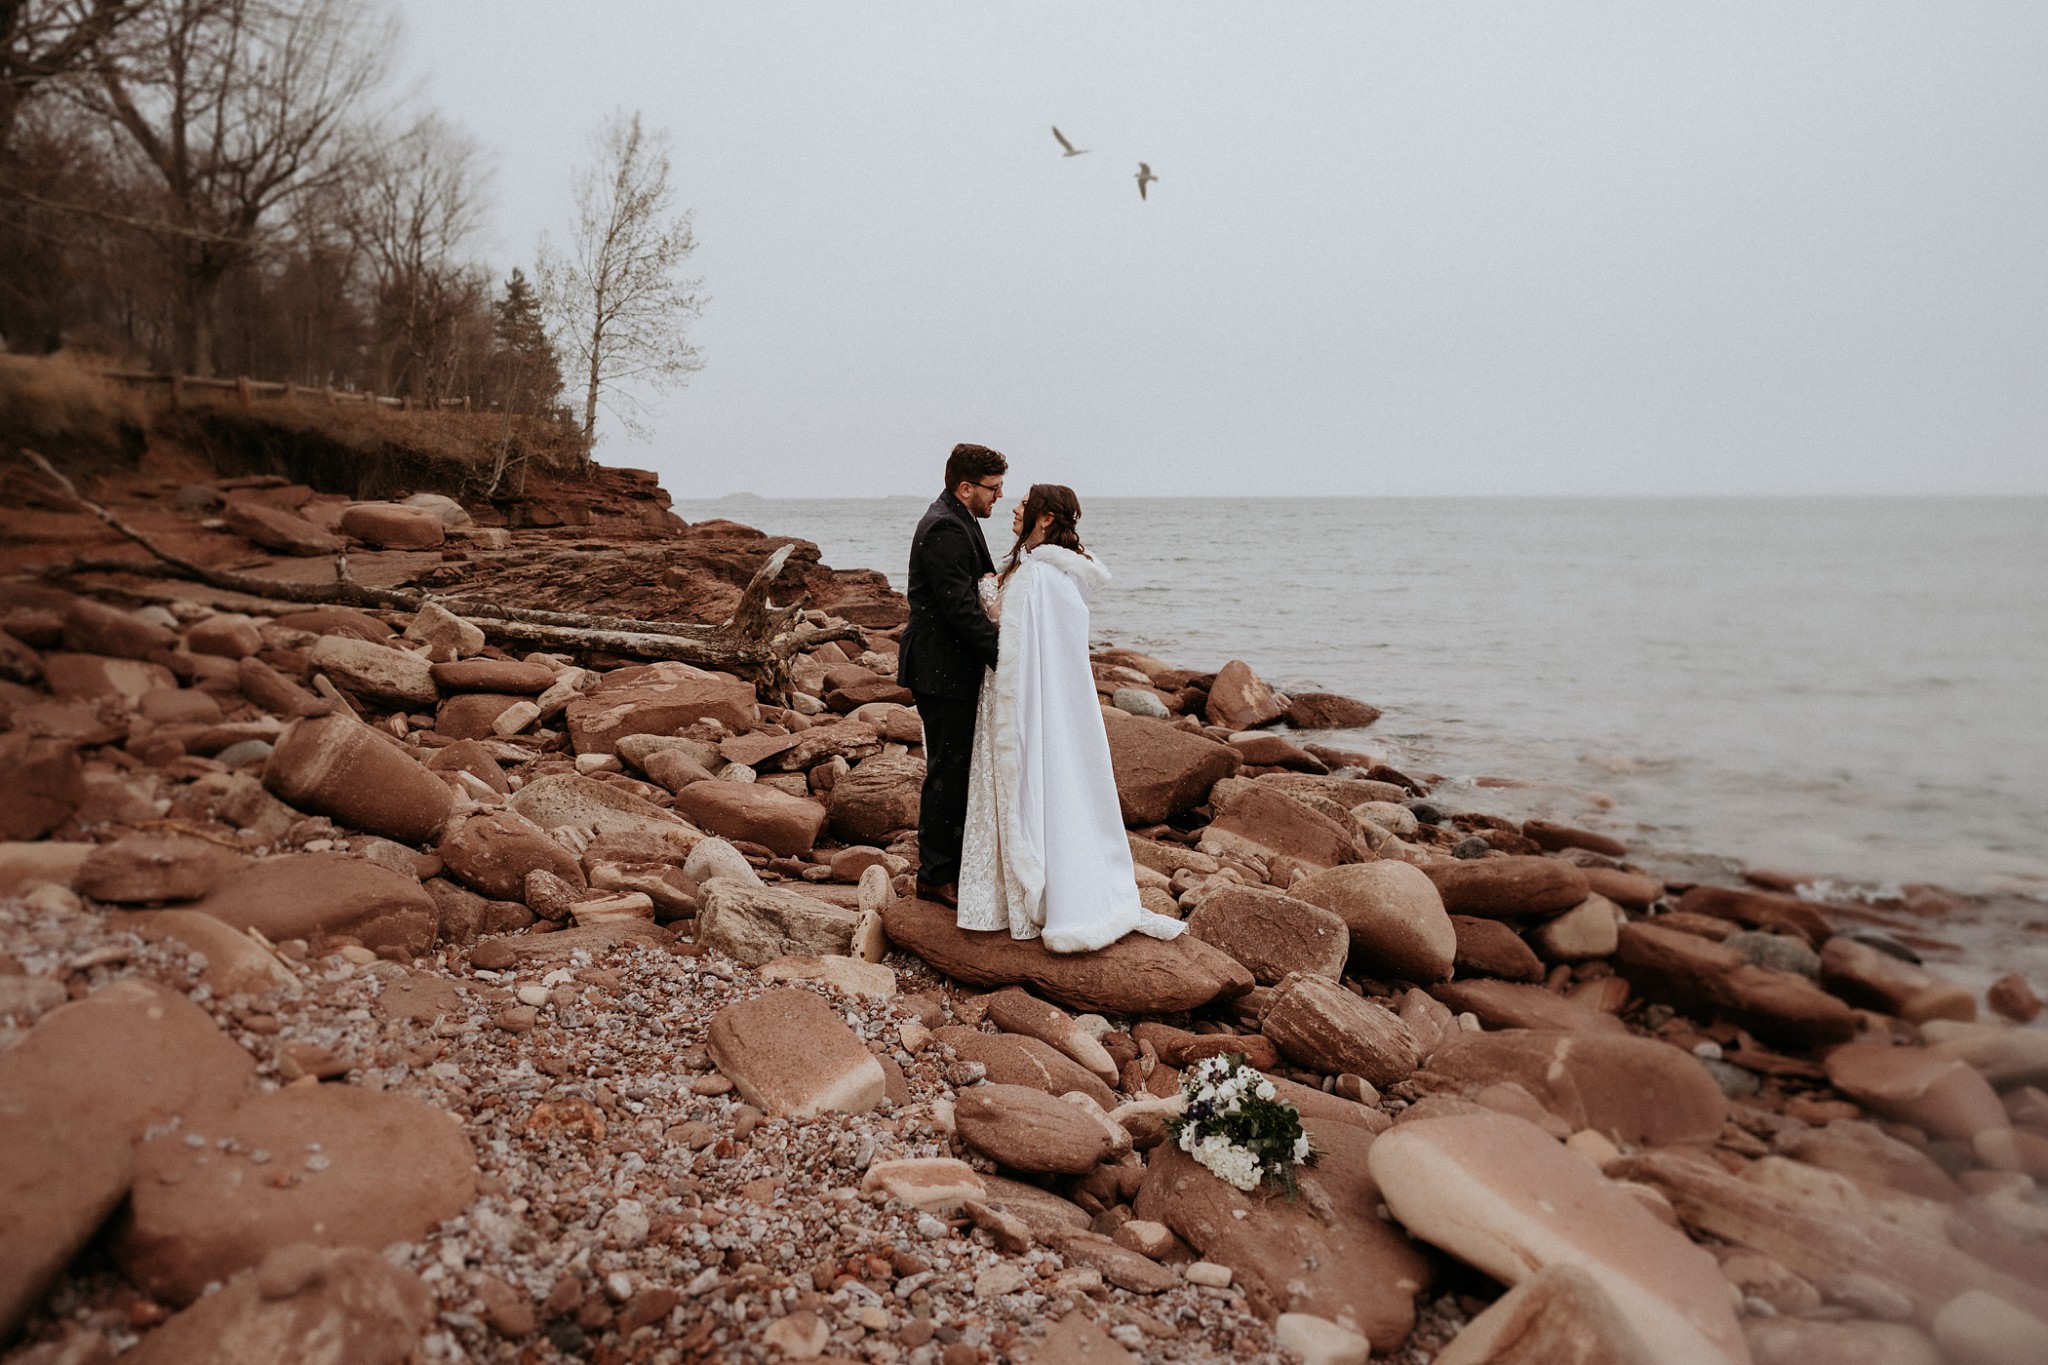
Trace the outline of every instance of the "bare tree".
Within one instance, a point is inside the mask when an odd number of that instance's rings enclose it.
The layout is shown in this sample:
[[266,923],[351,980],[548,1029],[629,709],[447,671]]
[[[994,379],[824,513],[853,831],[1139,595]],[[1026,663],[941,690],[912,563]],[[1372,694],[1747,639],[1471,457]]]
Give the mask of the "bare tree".
[[595,164],[578,174],[575,184],[576,223],[567,251],[557,252],[544,242],[539,272],[547,309],[584,389],[582,428],[586,450],[593,439],[597,410],[601,400],[632,431],[640,431],[634,385],[674,388],[703,366],[701,356],[686,340],[685,328],[702,310],[701,279],[682,278],[680,270],[695,248],[690,212],[674,209],[667,133],[644,130],[638,113],[615,115],[600,127],[592,142]]
[[483,179],[476,142],[431,112],[370,155],[360,178],[350,225],[373,270],[376,315],[384,357],[383,389],[405,396],[439,398],[453,380],[455,333],[459,319],[483,315],[488,284],[460,255],[479,226],[484,206]]
[[261,254],[271,218],[299,197],[334,183],[352,168],[359,150],[349,132],[365,98],[382,79],[394,27],[357,0],[156,0],[128,24],[84,99],[118,134],[109,150],[124,154],[153,192],[130,220],[161,242],[176,279],[172,331],[174,364],[205,374],[214,367],[215,302],[223,278]]
[[110,36],[141,9],[141,0],[0,0],[0,166],[21,106],[46,85],[92,67]]

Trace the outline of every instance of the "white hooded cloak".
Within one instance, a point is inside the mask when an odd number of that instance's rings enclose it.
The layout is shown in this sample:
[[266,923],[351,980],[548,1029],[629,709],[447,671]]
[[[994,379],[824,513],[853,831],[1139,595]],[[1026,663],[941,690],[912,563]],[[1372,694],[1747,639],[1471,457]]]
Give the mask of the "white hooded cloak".
[[1146,911],[1139,899],[1088,651],[1090,598],[1111,576],[1098,559],[1047,544],[1028,552],[1003,589],[998,666],[985,675],[979,703],[958,894],[960,927],[988,931],[1006,928],[1015,939],[1043,938],[1048,950],[1065,953],[1097,950],[1133,931],[1168,939],[1184,931],[1183,922]]

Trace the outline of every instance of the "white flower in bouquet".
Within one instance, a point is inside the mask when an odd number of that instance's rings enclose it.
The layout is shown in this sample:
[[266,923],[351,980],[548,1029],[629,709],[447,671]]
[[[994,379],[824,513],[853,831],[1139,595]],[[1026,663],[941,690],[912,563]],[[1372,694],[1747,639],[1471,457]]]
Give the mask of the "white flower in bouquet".
[[1183,1113],[1171,1121],[1178,1146],[1211,1172],[1240,1190],[1250,1192],[1267,1179],[1279,1180],[1292,1197],[1295,1166],[1311,1164],[1316,1157],[1295,1107],[1277,1099],[1277,1086],[1237,1055],[1208,1058],[1190,1069],[1182,1082]]

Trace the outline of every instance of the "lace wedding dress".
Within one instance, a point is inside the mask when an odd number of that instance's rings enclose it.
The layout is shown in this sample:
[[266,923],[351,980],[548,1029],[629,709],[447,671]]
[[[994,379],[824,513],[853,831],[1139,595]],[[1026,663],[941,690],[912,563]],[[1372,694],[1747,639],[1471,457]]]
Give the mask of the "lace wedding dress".
[[999,614],[987,581],[983,601],[999,622],[999,665],[985,674],[977,716],[958,897],[959,927],[987,931],[1006,929],[1016,939],[1042,938],[1048,950],[1065,953],[1097,950],[1134,931],[1160,938],[1174,938],[1186,929],[1182,921],[1148,912],[1141,904],[1115,788],[1104,724],[1088,656],[1088,607],[1094,591],[1110,577],[1098,560],[1050,544],[1030,551],[1003,589]]

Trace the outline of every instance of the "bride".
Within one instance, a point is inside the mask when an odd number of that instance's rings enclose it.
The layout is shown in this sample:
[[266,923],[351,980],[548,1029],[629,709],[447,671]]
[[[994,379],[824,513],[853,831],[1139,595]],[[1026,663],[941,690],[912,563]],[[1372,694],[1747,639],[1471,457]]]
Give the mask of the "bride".
[[1105,730],[1088,654],[1089,600],[1111,576],[1078,539],[1079,502],[1066,486],[1034,484],[1012,521],[1017,540],[999,575],[982,579],[983,604],[999,625],[998,665],[984,676],[974,736],[966,827],[958,892],[958,925],[973,930],[1007,929],[1014,939],[1042,938],[1050,952],[1071,953],[1100,949],[1134,931],[1165,940],[1183,932],[1183,922],[1146,911],[1140,901],[1114,782]]

